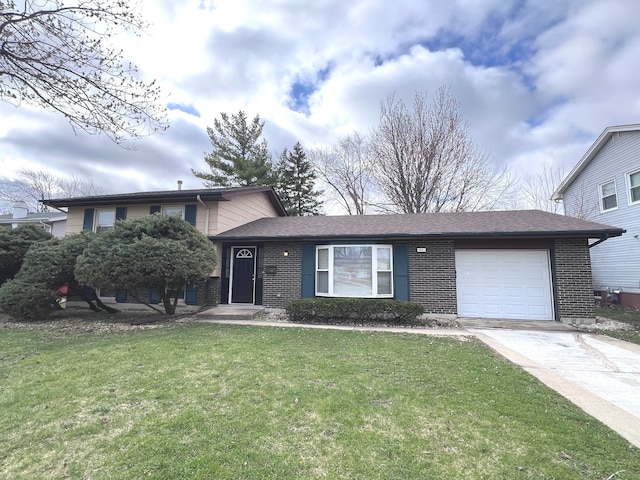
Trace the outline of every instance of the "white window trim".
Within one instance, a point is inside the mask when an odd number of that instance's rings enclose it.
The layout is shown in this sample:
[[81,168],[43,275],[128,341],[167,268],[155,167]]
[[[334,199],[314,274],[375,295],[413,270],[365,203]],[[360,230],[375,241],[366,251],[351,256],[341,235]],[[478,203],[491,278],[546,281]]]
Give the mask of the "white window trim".
[[98,232],[102,230],[101,225],[99,225],[99,216],[101,212],[113,212],[114,222],[112,225],[106,227],[109,227],[106,229],[110,229],[114,227],[116,219],[116,209],[114,208],[101,208],[95,210],[94,219],[93,230],[94,232]]
[[186,208],[185,205],[165,205],[161,207],[161,212],[163,215],[167,215],[166,210],[169,209],[180,209],[182,210],[182,214],[180,218],[183,220],[185,219],[185,212]]
[[[640,174],[640,169],[636,169],[625,174],[627,190],[628,201],[628,205],[635,205],[640,204],[640,200],[634,201],[633,202],[631,191],[632,188],[631,183],[631,176],[635,174]],[[640,188],[640,186],[634,186],[634,188]]]
[[[618,209],[619,202],[619,198],[617,192],[617,185],[614,178],[605,181],[598,184],[598,200],[600,212],[602,213],[614,211]],[[614,189],[614,193],[616,201],[616,206],[612,208],[606,209],[604,207],[604,199],[602,187],[613,182]]]
[[[365,298],[394,298],[393,259],[393,246],[388,244],[334,244],[330,245],[317,245],[315,251],[315,266],[314,271],[315,295],[321,297]],[[343,248],[346,247],[368,247],[372,248],[372,258],[371,273],[373,295],[354,295],[338,294],[334,293],[334,284],[333,280],[334,270],[334,248]],[[377,274],[382,272],[389,272],[391,275],[391,292],[388,294],[377,294],[378,287]],[[378,259],[377,248],[384,248],[389,249],[389,255],[390,269],[386,270],[379,270],[377,266]],[[328,292],[318,292],[318,271],[328,272]],[[328,249],[328,269],[318,269],[318,251],[322,249]]]

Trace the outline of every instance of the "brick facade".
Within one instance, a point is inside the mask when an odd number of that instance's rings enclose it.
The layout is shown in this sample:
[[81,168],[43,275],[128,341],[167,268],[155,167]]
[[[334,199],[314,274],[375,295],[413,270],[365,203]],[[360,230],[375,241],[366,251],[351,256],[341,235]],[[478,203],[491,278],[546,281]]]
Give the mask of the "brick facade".
[[[409,300],[423,305],[427,313],[433,315],[457,315],[457,307],[455,253],[455,240],[416,239],[404,242],[408,247],[409,283]],[[557,319],[563,322],[593,321],[594,316],[594,308],[589,251],[587,239],[555,239],[552,246],[554,287]],[[300,298],[301,294],[301,278],[302,248],[298,242],[270,242],[264,244],[264,261],[263,306],[275,308],[285,308],[289,301]],[[284,256],[286,250],[288,255]]]
[[[272,308],[285,308],[289,301],[300,298],[301,294],[301,275],[302,253],[301,244],[293,242],[273,242],[264,244],[263,305]],[[288,256],[284,256],[284,251],[288,252]]]
[[[456,286],[455,255],[454,240],[416,240],[408,242],[409,281],[410,301],[422,304],[428,314],[456,315],[457,311]],[[421,248],[426,248],[426,252],[417,252]]]
[[565,323],[572,323],[584,321],[592,322],[594,318],[594,304],[590,257],[588,243],[588,239],[582,238],[575,239],[556,239],[554,243],[554,270],[557,319]]

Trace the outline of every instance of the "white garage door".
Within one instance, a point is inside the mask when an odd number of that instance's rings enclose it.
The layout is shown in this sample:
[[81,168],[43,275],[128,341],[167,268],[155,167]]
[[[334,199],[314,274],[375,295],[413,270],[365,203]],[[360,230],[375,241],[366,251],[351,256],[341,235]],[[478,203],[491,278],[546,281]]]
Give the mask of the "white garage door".
[[455,254],[456,262],[458,317],[535,320],[553,320],[553,304],[551,290],[549,255],[547,250],[457,250]]

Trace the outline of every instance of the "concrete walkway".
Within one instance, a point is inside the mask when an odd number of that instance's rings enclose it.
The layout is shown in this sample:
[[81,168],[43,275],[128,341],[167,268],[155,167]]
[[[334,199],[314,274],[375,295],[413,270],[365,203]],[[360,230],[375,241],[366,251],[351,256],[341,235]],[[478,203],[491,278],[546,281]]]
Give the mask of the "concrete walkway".
[[555,322],[536,322],[462,321],[464,329],[446,329],[391,327],[359,327],[335,325],[315,325],[240,319],[232,320],[199,318],[204,322],[292,328],[316,328],[357,331],[379,331],[453,337],[474,336],[512,363],[523,368],[546,385],[564,396],[587,413],[611,428],[636,447],[640,448],[640,346],[601,335],[583,333],[573,327]]
[[640,346],[601,335],[588,334],[580,332],[468,328],[476,337],[504,357],[533,375],[546,385],[560,393],[587,413],[611,428],[640,449]]

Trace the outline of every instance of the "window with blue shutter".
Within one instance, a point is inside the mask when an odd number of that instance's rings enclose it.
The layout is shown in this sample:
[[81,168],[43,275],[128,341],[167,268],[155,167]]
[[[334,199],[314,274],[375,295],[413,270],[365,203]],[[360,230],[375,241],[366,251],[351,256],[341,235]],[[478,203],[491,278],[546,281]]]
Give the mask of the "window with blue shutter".
[[192,284],[187,284],[185,288],[185,304],[190,305],[195,305],[197,304],[198,296],[198,290],[196,286]]
[[91,232],[93,229],[94,214],[95,210],[92,208],[88,208],[84,210],[83,228],[82,232]]
[[160,213],[161,211],[161,206],[151,206],[150,209],[150,214]]
[[185,205],[184,220],[191,224],[191,225],[195,227],[196,225],[197,205],[193,204],[188,204],[190,205]]
[[311,244],[304,244],[302,247],[302,263],[301,298],[311,298],[315,297],[315,245]]
[[398,244],[393,246],[393,267],[394,289],[394,298],[397,300],[409,301],[409,279],[408,256],[408,246],[405,244]]

